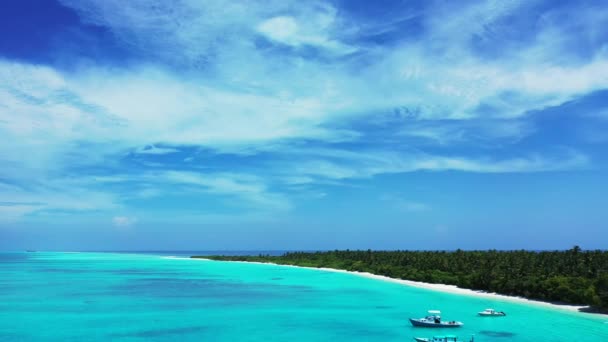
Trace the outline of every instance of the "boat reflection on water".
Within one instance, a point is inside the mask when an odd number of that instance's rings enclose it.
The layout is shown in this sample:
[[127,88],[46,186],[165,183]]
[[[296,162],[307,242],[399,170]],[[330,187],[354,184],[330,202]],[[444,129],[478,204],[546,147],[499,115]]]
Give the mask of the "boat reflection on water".
[[[459,340],[457,336],[453,335],[442,335],[438,336],[435,336],[431,338],[425,338],[415,337],[414,340],[418,342],[464,342],[463,340]],[[474,342],[474,338],[472,335],[469,341],[470,342]]]

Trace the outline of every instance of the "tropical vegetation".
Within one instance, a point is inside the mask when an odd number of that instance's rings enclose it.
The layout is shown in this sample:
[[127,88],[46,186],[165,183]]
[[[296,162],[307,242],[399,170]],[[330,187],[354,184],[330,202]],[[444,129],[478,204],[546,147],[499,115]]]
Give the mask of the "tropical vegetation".
[[523,250],[507,251],[490,250],[486,251],[403,251],[341,250],[318,252],[289,252],[279,256],[266,255],[248,256],[193,256],[226,261],[252,261],[312,267],[321,267],[372,273],[389,277],[423,282],[449,284],[463,288],[495,292],[500,294],[520,296],[533,299],[571,304],[587,305],[597,311],[608,311],[608,251],[595,250],[586,252],[576,246],[568,251],[527,251]]

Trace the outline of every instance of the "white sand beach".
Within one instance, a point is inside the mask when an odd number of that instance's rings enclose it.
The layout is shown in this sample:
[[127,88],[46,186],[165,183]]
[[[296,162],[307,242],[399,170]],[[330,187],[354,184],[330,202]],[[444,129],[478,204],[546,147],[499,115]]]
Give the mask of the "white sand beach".
[[[367,278],[421,288],[449,293],[461,295],[473,296],[482,298],[502,300],[524,303],[541,306],[549,307],[555,309],[573,312],[579,312],[580,309],[586,308],[586,306],[580,306],[563,304],[559,304],[541,301],[528,299],[521,297],[511,296],[481,291],[460,288],[454,285],[438,284],[429,283],[406,280],[398,279],[369,273],[328,268],[321,268],[287,265],[272,263],[241,261],[228,261],[231,262],[274,265],[284,267],[291,267],[311,269],[339,273],[345,273]],[[213,261],[215,260],[200,258],[194,258],[193,260],[198,260]],[[593,315],[600,315],[608,317],[608,315],[594,313]]]

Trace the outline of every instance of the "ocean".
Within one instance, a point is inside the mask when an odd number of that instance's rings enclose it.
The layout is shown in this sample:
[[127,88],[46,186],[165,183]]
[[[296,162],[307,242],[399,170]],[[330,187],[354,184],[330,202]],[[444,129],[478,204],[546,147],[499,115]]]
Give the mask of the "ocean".
[[[550,308],[533,304],[458,295],[413,287],[341,273],[281,266],[197,260],[173,257],[165,253],[94,253],[24,252],[20,253],[0,253],[0,341],[336,341],[413,341],[413,337],[429,337],[442,334],[456,334],[465,342],[474,336],[475,342],[492,341],[608,341],[608,317]],[[407,318],[420,318],[430,309],[442,310],[443,319],[464,321],[465,327],[454,329],[413,328]],[[493,308],[507,312],[506,318],[479,318],[476,313],[486,308]]]

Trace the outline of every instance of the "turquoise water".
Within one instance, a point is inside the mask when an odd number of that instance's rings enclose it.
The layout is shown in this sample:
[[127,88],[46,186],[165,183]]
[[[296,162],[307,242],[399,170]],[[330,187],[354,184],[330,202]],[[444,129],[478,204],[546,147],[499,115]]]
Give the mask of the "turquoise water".
[[[95,253],[0,253],[0,341],[70,340],[75,341],[145,341],[328,341],[338,339],[353,341],[411,341],[414,336],[422,337],[452,332],[467,340],[474,333],[476,341],[608,341],[608,317],[545,308],[539,306],[461,296],[421,289],[345,274],[280,266],[179,259],[150,255]],[[441,309],[445,319],[464,321],[465,327],[453,330],[414,328],[407,321],[407,317],[421,317],[428,309]],[[478,318],[475,313],[487,307],[492,307],[508,312],[505,318]]]

